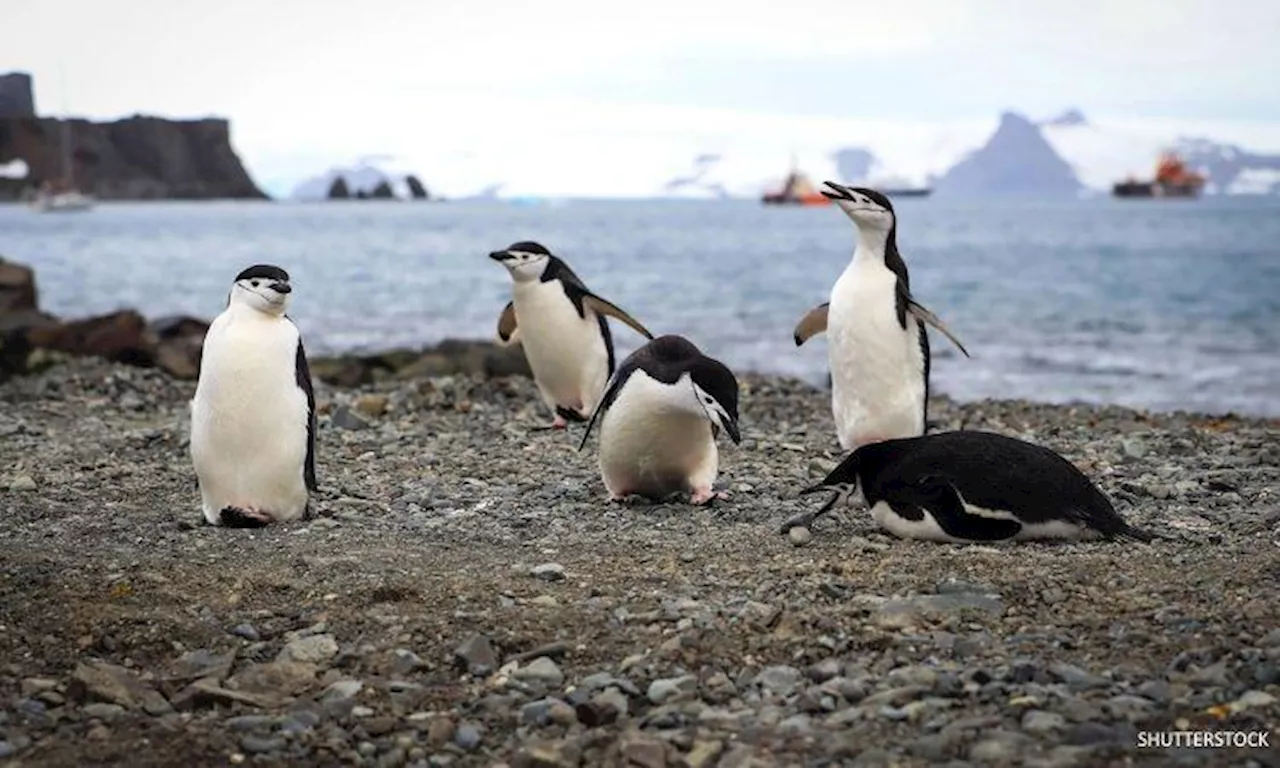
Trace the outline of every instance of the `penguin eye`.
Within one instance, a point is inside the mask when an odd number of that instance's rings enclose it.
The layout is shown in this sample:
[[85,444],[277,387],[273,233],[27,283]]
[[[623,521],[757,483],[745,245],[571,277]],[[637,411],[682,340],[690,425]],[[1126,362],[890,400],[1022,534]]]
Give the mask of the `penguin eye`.
[[713,402],[713,398],[709,397],[705,397],[707,398],[704,398],[706,403],[708,404],[712,404]]
[[252,280],[251,282],[251,286],[255,288],[260,286],[260,282],[257,280]]

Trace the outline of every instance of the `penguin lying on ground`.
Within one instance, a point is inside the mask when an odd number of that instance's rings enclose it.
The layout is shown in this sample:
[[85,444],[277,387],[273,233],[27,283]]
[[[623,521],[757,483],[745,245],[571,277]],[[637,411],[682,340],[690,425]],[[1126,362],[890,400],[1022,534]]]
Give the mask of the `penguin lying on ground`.
[[914,299],[910,293],[908,271],[896,245],[896,219],[891,202],[882,194],[870,189],[845,187],[828,180],[822,194],[835,202],[857,226],[858,238],[852,259],[832,288],[829,301],[808,312],[795,329],[794,338],[797,347],[819,332],[827,331],[832,385],[832,407],[840,445],[847,451],[877,440],[922,435],[926,429],[930,365],[930,354],[926,323],[939,329],[968,357],[967,351],[935,315]]
[[818,484],[801,492],[835,491],[835,495],[820,509],[794,517],[782,525],[783,534],[797,526],[809,526],[814,520],[848,498],[859,487],[875,521],[897,537],[944,542],[964,542],[1035,539],[1077,539],[1096,538],[1150,541],[1154,535],[1129,526],[1116,512],[1108,498],[1065,458],[1042,446],[988,432],[962,430],[872,443],[858,448]]
[[213,320],[204,339],[198,384],[192,403],[190,451],[200,488],[204,518],[208,523],[233,527],[261,527],[271,522],[293,520],[308,513],[308,492],[317,490],[315,471],[315,403],[310,373],[299,330],[286,313],[292,288],[286,271],[273,265],[254,265],[241,272],[233,282],[226,309]]
[[501,312],[498,325],[498,338],[505,345],[521,341],[536,384],[554,417],[551,428],[564,429],[568,420],[585,421],[594,408],[615,366],[614,346],[606,316],[614,316],[650,340],[654,337],[647,329],[623,310],[590,291],[576,274],[560,259],[536,242],[522,241],[489,255],[508,269],[513,282],[513,298]]
[[613,502],[633,494],[659,500],[678,492],[690,492],[690,503],[700,505],[725,495],[712,489],[719,469],[716,438],[721,427],[735,444],[741,440],[738,424],[738,384],[732,372],[720,362],[706,356],[686,338],[676,335],[665,335],[652,340],[629,356],[610,380],[606,391],[590,420],[578,450],[583,448],[595,422],[600,420],[599,462],[602,478]]

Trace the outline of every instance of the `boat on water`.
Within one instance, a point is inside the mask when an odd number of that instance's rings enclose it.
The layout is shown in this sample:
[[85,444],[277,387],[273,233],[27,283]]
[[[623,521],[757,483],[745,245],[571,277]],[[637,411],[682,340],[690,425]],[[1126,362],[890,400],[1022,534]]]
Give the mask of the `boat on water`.
[[78,189],[74,181],[74,171],[72,159],[71,121],[68,117],[61,122],[60,153],[60,178],[52,182],[47,180],[41,184],[30,204],[35,212],[74,212],[91,210],[96,202],[94,198]]
[[903,187],[899,188],[891,187],[871,187],[876,189],[886,196],[892,198],[919,197],[927,197],[933,192],[932,188],[926,187]]
[[1146,181],[1131,178],[1113,184],[1113,196],[1125,198],[1194,198],[1199,196],[1206,181],[1204,176],[1188,169],[1181,159],[1173,152],[1163,153],[1158,162],[1154,178]]
[[794,167],[793,163],[793,170],[789,172],[780,188],[766,193],[762,196],[762,203],[770,205],[830,205],[830,200],[821,194],[809,178]]

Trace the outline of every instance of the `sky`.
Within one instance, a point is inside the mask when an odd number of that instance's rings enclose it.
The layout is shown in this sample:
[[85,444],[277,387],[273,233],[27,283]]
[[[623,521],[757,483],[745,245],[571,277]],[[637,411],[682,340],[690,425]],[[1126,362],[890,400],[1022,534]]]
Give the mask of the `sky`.
[[796,148],[839,141],[858,145],[857,134],[889,136],[946,124],[962,131],[986,130],[1006,108],[1042,119],[1076,106],[1093,118],[1206,130],[1257,149],[1280,149],[1280,45],[1280,3],[1273,0],[876,0],[660,0],[626,5],[575,0],[361,0],[223,0],[215,4],[149,0],[4,0],[0,71],[22,70],[35,75],[38,111],[106,119],[141,113],[173,117],[226,116],[233,120],[233,142],[259,182],[279,186],[334,163],[376,153],[443,162],[444,155],[507,161],[538,154],[552,158],[576,148],[599,156],[658,154],[673,142],[692,149],[756,142]]

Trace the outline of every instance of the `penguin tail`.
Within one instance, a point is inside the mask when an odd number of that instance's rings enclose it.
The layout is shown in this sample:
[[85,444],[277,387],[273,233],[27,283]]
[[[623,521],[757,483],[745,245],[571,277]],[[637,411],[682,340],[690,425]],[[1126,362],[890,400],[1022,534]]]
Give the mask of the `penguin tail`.
[[235,528],[257,528],[264,527],[270,522],[269,518],[259,513],[252,512],[238,507],[226,506],[220,512],[220,521],[224,527]]
[[1124,542],[1137,542],[1148,544],[1155,540],[1165,538],[1148,531],[1134,527],[1123,521],[1119,521],[1118,525],[1105,533],[1105,538],[1113,541]]

